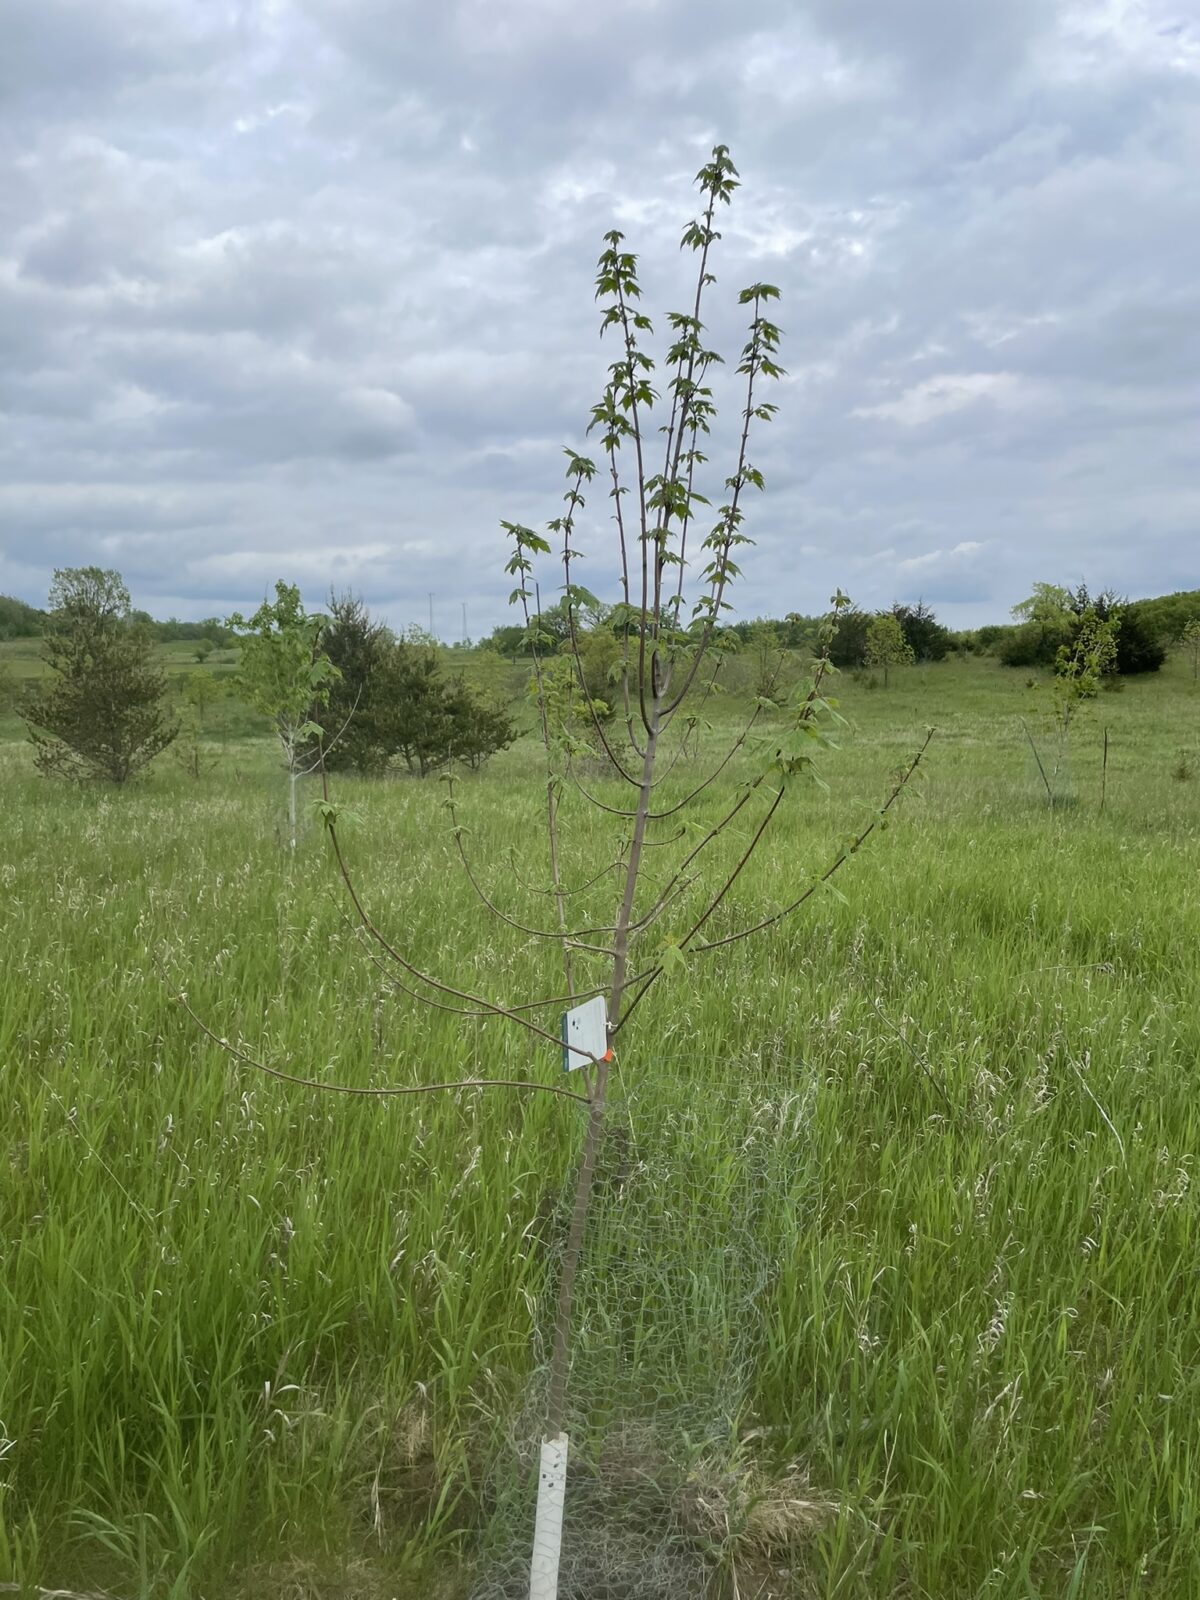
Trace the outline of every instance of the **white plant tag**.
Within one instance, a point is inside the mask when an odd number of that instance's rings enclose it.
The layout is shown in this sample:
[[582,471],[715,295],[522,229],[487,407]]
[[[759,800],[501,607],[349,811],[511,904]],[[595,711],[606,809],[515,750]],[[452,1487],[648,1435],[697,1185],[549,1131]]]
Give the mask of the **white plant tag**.
[[563,1043],[563,1071],[570,1071],[589,1064],[588,1058],[603,1059],[608,1055],[607,1006],[604,996],[596,996],[564,1014],[562,1021],[561,1035]]

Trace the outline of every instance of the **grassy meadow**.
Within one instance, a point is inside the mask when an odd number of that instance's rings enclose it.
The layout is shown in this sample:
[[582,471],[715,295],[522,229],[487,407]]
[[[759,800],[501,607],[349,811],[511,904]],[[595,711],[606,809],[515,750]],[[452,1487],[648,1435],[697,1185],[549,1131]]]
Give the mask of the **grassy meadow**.
[[[783,901],[879,803],[928,724],[938,729],[917,782],[835,884],[760,938],[696,957],[654,989],[620,1037],[621,1139],[661,1277],[604,1268],[614,1295],[636,1282],[637,1304],[610,1339],[635,1350],[638,1382],[667,1409],[736,1370],[725,1462],[759,1487],[709,1540],[724,1595],[862,1600],[1163,1600],[1200,1595],[1200,695],[1179,661],[1094,702],[1077,730],[1061,806],[1049,807],[1020,720],[1036,727],[1048,692],[984,659],[897,671],[888,690],[845,676],[837,687],[849,725],[821,766],[830,789],[797,786],[710,926],[729,932]],[[0,1581],[155,1599],[466,1597],[475,1583],[506,1442],[524,1423],[562,1199],[579,1146],[581,1106],[500,1088],[400,1099],[342,1098],[263,1078],[206,1039],[172,996],[274,1067],[362,1086],[494,1075],[560,1081],[557,1052],[505,1024],[432,1011],[386,983],[355,934],[318,825],[311,821],[294,859],[282,846],[283,774],[253,718],[226,706],[210,730],[210,766],[193,779],[168,754],[125,792],[57,786],[35,775],[15,720],[0,721],[0,1044],[6,1157],[0,1164]],[[441,782],[339,780],[351,864],[376,921],[420,963],[504,1002],[562,992],[553,952],[487,916],[455,862]],[[480,877],[519,920],[549,926],[537,745],[525,737],[458,791]],[[582,884],[614,857],[613,823],[566,790],[567,877]],[[679,796],[695,785],[745,711],[732,695],[665,787]],[[716,819],[754,764],[744,751],[700,803]],[[782,1483],[803,1511],[772,1530],[756,1511]],[[574,905],[602,921],[613,880],[605,876]],[[731,828],[714,853],[732,865],[749,839]],[[749,1299],[737,1271],[742,1250],[762,1266]],[[17,675],[35,670],[34,651],[0,648]],[[1110,753],[1100,811],[1102,729]],[[763,1203],[746,1210],[744,1171]]]

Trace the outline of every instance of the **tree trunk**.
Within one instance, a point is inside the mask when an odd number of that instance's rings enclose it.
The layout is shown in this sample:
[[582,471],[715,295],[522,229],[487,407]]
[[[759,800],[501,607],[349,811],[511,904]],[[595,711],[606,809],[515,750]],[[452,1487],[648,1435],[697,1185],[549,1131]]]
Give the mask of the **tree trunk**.
[[[557,1438],[563,1431],[572,1330],[574,1290],[593,1196],[595,1172],[604,1127],[609,1062],[601,1062],[597,1066],[563,1263],[555,1314],[547,1407],[546,1438]],[[626,978],[629,934],[650,805],[659,723],[659,706],[655,704],[651,715],[623,895],[613,942],[613,980],[608,1003],[609,1031],[618,1023]]]

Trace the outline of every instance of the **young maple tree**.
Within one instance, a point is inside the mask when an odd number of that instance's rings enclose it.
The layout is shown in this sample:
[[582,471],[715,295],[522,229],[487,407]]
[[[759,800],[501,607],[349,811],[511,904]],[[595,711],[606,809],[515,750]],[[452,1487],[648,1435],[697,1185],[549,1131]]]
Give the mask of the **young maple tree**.
[[[454,847],[473,890],[497,922],[547,950],[546,994],[499,999],[423,967],[375,917],[358,883],[328,788],[321,808],[337,867],[361,928],[402,990],[444,1012],[502,1020],[575,1059],[580,1090],[536,1076],[366,1088],[315,1083],[336,1092],[408,1095],[481,1084],[552,1093],[583,1107],[580,1152],[560,1266],[547,1381],[544,1443],[563,1465],[576,1281],[593,1202],[612,1074],[636,1010],[659,981],[784,921],[833,878],[880,825],[915,773],[925,744],[899,774],[876,814],[843,840],[824,869],[784,886],[781,902],[731,922],[732,891],[796,784],[807,778],[838,717],[825,692],[838,613],[849,604],[839,590],[824,626],[811,676],[783,703],[761,694],[704,773],[693,779],[693,734],[720,676],[729,592],[751,538],[745,530],[747,498],[765,483],[751,456],[751,438],[777,411],[764,394],[781,375],[775,285],[754,282],[737,295],[749,324],[735,369],[742,389],[732,462],[710,503],[708,441],[718,412],[713,384],[723,358],[707,341],[702,309],[710,286],[718,217],[739,185],[727,147],[718,144],[697,178],[703,208],[683,230],[682,245],[696,256],[694,288],[687,308],[666,315],[671,338],[660,367],[648,349],[654,326],[642,307],[637,261],[618,230],[607,233],[596,280],[603,330],[617,341],[603,393],[590,414],[599,460],[568,448],[565,508],[542,535],[519,523],[503,522],[513,550],[508,564],[531,658],[544,760],[545,858],[518,876],[510,905],[492,883],[497,863],[473,859],[452,780],[448,801]],[[596,600],[575,578],[587,490],[599,479],[610,501],[618,592],[605,620],[619,646],[599,696],[580,617],[596,615]],[[560,1041],[557,1013],[602,995],[607,1022],[604,1046],[589,1051]],[[540,607],[536,564],[555,558],[562,571],[561,632],[550,631]],[[533,1595],[554,1593],[540,1508]],[[740,753],[753,764],[725,801],[716,785]],[[580,770],[582,752],[602,757],[604,793],[591,788]],[[576,680],[566,715],[558,665],[565,655]],[[614,838],[597,856],[596,835],[607,826]],[[239,1050],[238,1059],[285,1077]],[[554,911],[539,918],[531,906],[548,901]],[[530,885],[544,870],[544,890]]]
[[[545,763],[545,826],[552,925],[539,927],[526,912],[506,908],[471,855],[451,784],[449,805],[455,846],[466,875],[487,911],[524,938],[534,938],[559,953],[563,988],[545,998],[500,1002],[419,967],[372,919],[343,848],[333,805],[325,815],[337,863],[362,926],[414,992],[464,1015],[492,1015],[557,1044],[552,1012],[601,994],[606,1000],[608,1046],[580,1066],[587,1114],[558,1286],[545,1411],[545,1439],[560,1440],[566,1423],[574,1291],[586,1235],[617,1042],[646,995],[663,976],[785,920],[833,877],[873,832],[911,778],[925,746],[899,775],[878,813],[843,844],[821,873],[791,885],[783,901],[738,927],[717,931],[713,922],[796,782],[807,777],[837,715],[824,690],[831,668],[827,649],[846,598],[836,594],[812,675],[784,707],[760,695],[743,724],[699,781],[681,783],[680,750],[716,685],[722,659],[722,623],[742,552],[752,541],[745,529],[747,496],[765,483],[749,452],[755,428],[770,422],[777,408],[764,394],[784,373],[778,361],[780,331],[770,315],[780,290],[756,281],[737,295],[750,320],[736,368],[743,390],[734,456],[714,511],[706,494],[707,444],[717,413],[712,380],[723,358],[708,344],[702,314],[721,211],[739,185],[727,147],[719,145],[696,178],[704,209],[683,231],[682,246],[696,255],[694,294],[686,310],[671,311],[661,393],[635,257],[617,230],[607,233],[596,280],[603,329],[618,346],[589,425],[601,449],[598,461],[568,447],[565,509],[542,534],[514,521],[501,523],[513,546],[508,566],[531,653]],[[597,602],[574,578],[587,490],[597,479],[607,485],[620,586],[607,621],[620,645],[607,695],[597,696],[587,668],[579,616]],[[629,798],[614,801],[587,788],[578,770],[579,742],[555,715],[559,651],[570,659],[592,749],[602,750],[609,774]],[[581,888],[567,884],[564,830],[575,805],[612,825],[615,869]],[[713,820],[679,826],[739,753],[754,748],[755,771]],[[534,564],[556,554],[561,566],[565,640],[543,627]],[[735,821],[750,834],[744,849],[709,873],[715,847]],[[770,737],[753,742],[751,735],[767,713],[772,717]]]
[[298,587],[281,581],[275,584],[276,599],[264,602],[249,619],[235,612],[226,623],[237,634],[240,650],[235,690],[253,707],[272,721],[288,776],[288,834],[290,847],[294,852],[298,841],[297,786],[300,778],[316,770],[320,763],[319,739],[324,731],[314,718],[326,701],[338,671],[321,650],[321,638],[327,622],[323,615],[306,613]]

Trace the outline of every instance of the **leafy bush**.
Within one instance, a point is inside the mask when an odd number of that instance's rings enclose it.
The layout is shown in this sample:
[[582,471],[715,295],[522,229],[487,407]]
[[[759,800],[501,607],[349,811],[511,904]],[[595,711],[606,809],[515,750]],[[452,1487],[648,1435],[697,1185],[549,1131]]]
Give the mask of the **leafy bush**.
[[1010,624],[988,624],[972,630],[955,631],[950,634],[950,648],[963,654],[984,655],[997,653],[998,649],[1014,630]]
[[1074,631],[1072,623],[1065,620],[1060,623],[1030,621],[1013,628],[1004,630],[1005,634],[999,644],[997,655],[1003,665],[1016,668],[1053,667],[1059,649],[1069,644]]
[[1167,651],[1142,602],[1124,603],[1111,589],[1092,598],[1085,583],[1072,590],[1046,584],[1037,584],[1033,595],[1014,609],[1014,614],[1025,619],[1001,642],[998,653],[1002,664],[1012,667],[1053,666],[1061,650],[1073,647],[1089,613],[1103,623],[1118,619],[1115,656],[1108,671],[1126,676],[1160,670]]

